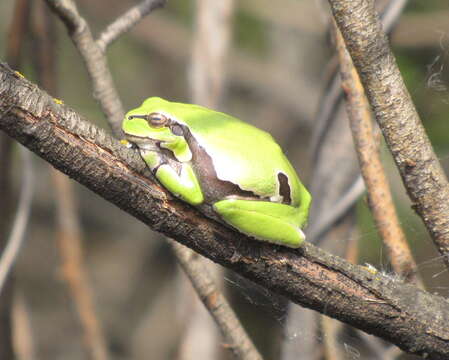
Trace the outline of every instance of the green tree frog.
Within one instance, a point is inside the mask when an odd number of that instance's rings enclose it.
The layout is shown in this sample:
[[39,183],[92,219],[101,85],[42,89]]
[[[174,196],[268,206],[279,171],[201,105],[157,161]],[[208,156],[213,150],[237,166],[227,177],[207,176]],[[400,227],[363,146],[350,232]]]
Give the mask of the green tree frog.
[[125,117],[122,126],[127,141],[137,146],[143,159],[161,184],[177,197],[203,211],[206,215],[231,226],[243,233],[260,240],[294,248],[300,247],[305,238],[302,228],[306,224],[311,198],[310,194],[300,181],[294,169],[270,134],[229,115],[196,105],[171,102],[158,97],[152,97],[145,100],[141,106],[128,112]]

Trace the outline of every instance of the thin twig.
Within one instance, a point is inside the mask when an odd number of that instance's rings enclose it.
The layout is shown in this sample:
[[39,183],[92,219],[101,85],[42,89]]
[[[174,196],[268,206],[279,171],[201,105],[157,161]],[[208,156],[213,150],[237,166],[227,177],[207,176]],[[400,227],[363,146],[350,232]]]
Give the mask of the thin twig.
[[15,261],[25,238],[25,232],[28,223],[34,189],[34,179],[32,167],[31,156],[27,149],[21,147],[20,151],[23,172],[21,190],[16,214],[9,239],[5,248],[1,255],[0,262],[0,293]]
[[[342,99],[342,93],[340,77],[338,71],[338,60],[335,55],[329,62],[329,78],[322,101],[318,109],[315,122],[319,129],[311,140],[311,152],[312,156],[318,153],[317,149],[321,146],[321,139],[324,137],[328,122],[332,120],[339,104]],[[383,29],[386,34],[390,34],[396,24],[399,17],[408,1],[409,0],[390,0],[379,15],[382,23]],[[312,161],[316,160],[314,157]]]
[[362,81],[373,111],[398,168],[414,208],[426,226],[437,248],[449,268],[449,197],[449,185],[443,170],[429,140],[403,80],[375,10],[373,0],[329,0],[336,21]]
[[[334,122],[336,118],[335,116],[343,98],[340,77],[338,71],[338,60],[335,55],[329,63],[329,80],[322,98],[320,102],[314,123],[316,124],[311,141],[310,148],[310,152],[312,159],[312,163],[316,163],[320,148],[322,148],[322,142],[326,137],[327,132],[331,127],[330,123]],[[319,243],[323,235],[341,218],[342,218],[355,203],[365,190],[365,186],[362,178],[359,174],[353,181],[347,192],[343,195],[335,205],[326,207],[320,214],[320,222],[311,222],[308,230],[309,239],[317,239]],[[399,17],[408,0],[390,0],[381,11],[380,16],[383,28],[386,33],[390,34],[396,24]]]
[[362,178],[359,176],[353,183],[349,189],[345,192],[335,205],[332,211],[324,212],[322,220],[321,218],[315,223],[316,225],[309,228],[307,232],[308,237],[312,239],[317,239],[318,243],[321,238],[332,226],[337,221],[349,211],[354,205],[361,195],[365,189],[365,186]]
[[340,70],[342,82],[342,87],[346,95],[347,112],[363,179],[367,188],[369,204],[377,229],[387,249],[392,266],[396,273],[401,275],[408,281],[414,282],[418,281],[416,265],[398,219],[388,181],[380,157],[378,144],[374,137],[371,114],[364,90],[349,54],[346,49],[341,33],[335,25],[334,35],[340,62]]
[[[335,245],[335,239],[331,235],[341,231],[337,225],[344,221],[355,227],[353,210],[357,201],[365,190],[365,185],[354,156],[354,145],[347,126],[346,113],[342,108],[343,102],[343,93],[339,71],[339,63],[337,53],[329,61],[326,72],[328,80],[318,108],[311,144],[312,163],[315,164],[312,179],[312,190],[316,195],[314,207],[312,213],[316,215],[311,221],[308,231],[309,240],[331,251]],[[342,323],[328,318],[324,315],[320,315],[323,335],[322,344],[316,343],[316,347],[322,345],[326,358],[340,359],[348,357],[338,336],[343,334],[347,329]],[[406,0],[389,0],[376,3],[382,5],[381,19],[386,32],[390,32],[398,19]],[[357,263],[358,242],[355,236],[350,236],[346,244],[346,259],[353,263]],[[335,156],[340,152],[326,149],[335,149],[335,139],[338,139],[338,148],[344,148],[346,157],[352,165],[342,166],[335,161]],[[377,341],[378,348],[372,348],[374,354],[379,355],[379,349],[384,349],[384,345]],[[329,184],[325,182],[326,176],[332,179],[332,190],[328,191]],[[299,310],[291,308],[291,313],[294,317]],[[336,176],[331,172],[337,168],[341,169]],[[346,192],[337,191],[342,185]],[[309,325],[299,323],[300,329]],[[286,351],[290,350],[291,346],[285,345]],[[330,26],[331,34],[333,23],[331,18]],[[360,331],[362,340],[364,332]],[[330,160],[333,156],[334,164]],[[344,131],[338,129],[343,127]],[[339,242],[341,248],[343,243]],[[326,19],[330,16],[326,14]],[[341,234],[336,236],[341,238]]]
[[254,360],[262,360],[261,356],[247,335],[229,304],[215,285],[209,272],[205,267],[201,257],[190,249],[174,241],[169,239],[169,242],[178,259],[180,264],[189,278],[199,297],[218,325],[222,333],[226,340],[226,348],[230,350],[237,359]]
[[166,0],[144,0],[127,11],[123,15],[119,17],[110,24],[106,28],[100,35],[96,41],[98,47],[104,52],[109,45],[124,33],[128,31],[140,21],[144,17],[154,10],[165,5]]
[[382,23],[383,29],[386,34],[389,34],[390,32],[397,23],[397,21],[403,12],[403,11],[409,0],[389,0],[386,5],[382,10],[379,15]]
[[124,115],[123,107],[115,86],[113,80],[111,73],[107,64],[107,60],[103,52],[96,43],[93,37],[87,22],[79,14],[75,3],[71,0],[45,0],[51,8],[61,19],[65,23],[71,38],[82,57],[84,61],[92,83],[93,89],[93,95],[100,105],[104,114],[105,114],[115,136],[119,138],[122,137],[121,125]]

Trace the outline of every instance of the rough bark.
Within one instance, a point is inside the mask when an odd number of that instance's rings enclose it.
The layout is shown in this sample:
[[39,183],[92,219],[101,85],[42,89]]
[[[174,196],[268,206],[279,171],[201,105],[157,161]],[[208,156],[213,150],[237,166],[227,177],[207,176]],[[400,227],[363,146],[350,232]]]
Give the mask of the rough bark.
[[354,266],[307,243],[302,248],[295,250],[255,241],[201,215],[197,210],[174,198],[151,178],[145,175],[147,171],[145,165],[136,152],[122,146],[103,131],[84,121],[72,110],[56,101],[4,65],[0,69],[0,128],[57,168],[142,221],[155,230],[161,232],[213,260],[280,294],[301,305],[311,308],[392,342],[408,352],[427,356],[431,359],[447,359],[449,355],[449,304],[444,298],[426,293],[414,287],[359,266]]

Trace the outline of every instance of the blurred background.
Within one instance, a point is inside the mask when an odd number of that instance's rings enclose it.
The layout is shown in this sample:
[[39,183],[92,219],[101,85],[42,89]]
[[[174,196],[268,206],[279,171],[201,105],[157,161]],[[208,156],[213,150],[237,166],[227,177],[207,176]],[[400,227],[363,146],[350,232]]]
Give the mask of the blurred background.
[[[270,132],[282,146],[305,184],[312,186],[316,202],[310,226],[314,230],[332,207],[325,201],[337,201],[358,178],[358,167],[351,145],[343,107],[335,105],[326,121],[322,120],[336,64],[329,28],[329,12],[326,2],[313,0],[240,0],[231,6],[228,29],[229,39],[222,65],[220,95],[212,101],[213,106]],[[185,312],[194,296],[188,292],[189,284],[178,269],[168,246],[161,236],[73,181],[72,183],[81,232],[84,270],[88,279],[110,359],[179,359],[182,339],[190,321]],[[59,242],[57,195],[48,165],[33,155],[35,195],[25,242],[14,270],[15,285],[14,322],[18,331],[16,347],[31,349],[25,359],[94,359],[86,348],[85,334],[66,282]],[[169,0],[165,7],[153,12],[108,48],[107,56],[116,87],[126,109],[136,107],[148,96],[160,96],[174,101],[189,102],[195,100],[195,67],[194,44],[197,38],[198,1]],[[449,168],[449,99],[448,94],[449,8],[446,0],[409,0],[391,32],[391,41],[398,63],[425,127],[444,167]],[[284,327],[288,322],[287,301],[225,270],[223,285],[228,298],[265,359],[287,358],[288,346],[300,344],[306,339],[322,342],[319,333],[305,327]],[[83,63],[60,20],[51,13],[56,51],[57,94],[52,94],[99,126],[108,129],[104,116],[92,96],[91,85]],[[331,229],[337,229],[330,245],[316,237],[316,243],[341,256],[358,246],[358,255],[351,259],[361,264],[368,263],[387,273],[392,272],[361,190],[347,211],[333,221]],[[397,172],[385,146],[380,146],[402,225],[427,288],[431,292],[448,296],[448,277],[424,228],[412,209]],[[80,13],[86,19],[95,35],[136,2],[127,0],[113,2],[77,0]],[[10,31],[15,1],[0,1],[0,58],[5,62],[8,39],[15,36]],[[34,60],[36,36],[25,39],[21,71],[28,79],[38,82],[39,76]],[[347,359],[362,358],[364,350],[357,335],[346,334],[342,341]],[[14,148],[12,168],[14,199],[20,189],[22,169],[20,156]],[[33,3],[31,21],[49,10]],[[343,118],[341,125],[330,125],[336,117]],[[385,11],[388,0],[379,3],[379,11]],[[230,358],[224,349],[216,358]]]

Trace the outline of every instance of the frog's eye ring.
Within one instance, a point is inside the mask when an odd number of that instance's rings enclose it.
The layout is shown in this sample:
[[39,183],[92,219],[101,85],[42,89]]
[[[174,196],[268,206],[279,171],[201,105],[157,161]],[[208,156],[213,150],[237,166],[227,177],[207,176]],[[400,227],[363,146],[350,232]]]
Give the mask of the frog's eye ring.
[[147,115],[146,119],[151,126],[158,128],[158,127],[162,127],[168,124],[169,120],[166,116],[160,113],[149,113],[151,114]]

